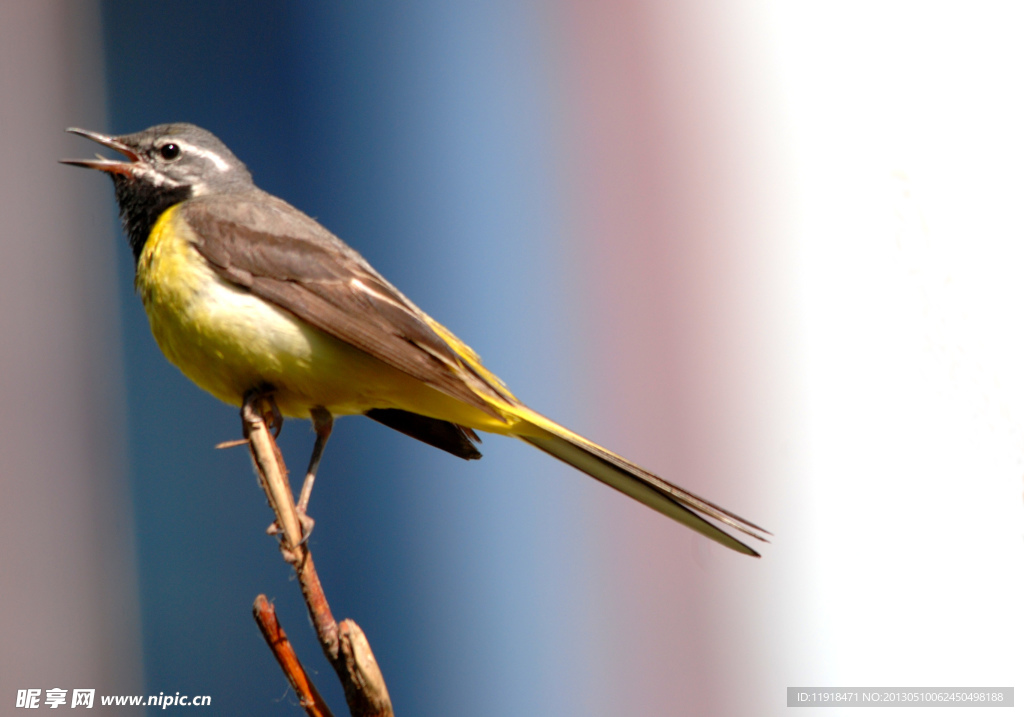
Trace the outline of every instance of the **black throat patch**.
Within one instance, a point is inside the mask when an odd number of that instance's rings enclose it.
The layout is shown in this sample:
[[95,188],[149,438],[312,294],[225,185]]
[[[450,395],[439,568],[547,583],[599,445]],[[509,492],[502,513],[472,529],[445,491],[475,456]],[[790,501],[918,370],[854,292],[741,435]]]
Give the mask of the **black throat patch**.
[[192,196],[192,188],[187,185],[168,187],[155,186],[147,182],[140,181],[130,175],[111,174],[115,187],[115,194],[119,207],[123,227],[126,234],[137,266],[142,251],[154,224],[164,211]]

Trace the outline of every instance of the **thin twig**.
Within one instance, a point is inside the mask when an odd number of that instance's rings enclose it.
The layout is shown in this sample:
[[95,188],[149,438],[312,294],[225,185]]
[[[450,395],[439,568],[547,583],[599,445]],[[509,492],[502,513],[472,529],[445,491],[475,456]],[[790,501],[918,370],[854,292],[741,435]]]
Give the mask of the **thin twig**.
[[308,545],[303,539],[301,524],[282,456],[267,425],[266,416],[273,415],[272,399],[261,395],[247,397],[242,409],[243,430],[264,491],[275,514],[280,535],[280,547],[283,557],[294,567],[310,615],[325,655],[340,679],[353,717],[393,717],[393,710],[384,680],[364,634],[350,619],[339,625],[334,619],[315,568]]
[[263,636],[296,694],[300,705],[310,717],[333,717],[330,710],[303,668],[284,630],[279,625],[273,605],[261,594],[256,599],[253,606],[253,614]]

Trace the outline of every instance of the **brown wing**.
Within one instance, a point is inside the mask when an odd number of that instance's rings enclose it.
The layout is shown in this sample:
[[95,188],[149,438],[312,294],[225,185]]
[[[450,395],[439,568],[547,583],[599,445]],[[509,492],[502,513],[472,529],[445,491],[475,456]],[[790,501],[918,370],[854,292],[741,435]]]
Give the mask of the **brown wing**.
[[443,392],[476,407],[493,416],[498,415],[476,391],[495,391],[468,369],[456,353],[428,324],[426,315],[383,278],[360,255],[305,214],[277,198],[258,190],[239,195],[195,198],[183,204],[177,214],[194,230],[196,248],[220,277],[289,312],[318,329],[369,354]]

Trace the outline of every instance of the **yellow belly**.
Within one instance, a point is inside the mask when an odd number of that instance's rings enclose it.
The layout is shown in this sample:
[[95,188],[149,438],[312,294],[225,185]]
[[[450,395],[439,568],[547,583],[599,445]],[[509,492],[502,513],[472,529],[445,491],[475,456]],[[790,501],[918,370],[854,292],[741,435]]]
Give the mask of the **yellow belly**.
[[290,314],[219,278],[194,248],[190,227],[176,218],[173,206],[158,219],[140,257],[136,281],[155,339],[166,357],[197,385],[227,403],[240,406],[246,391],[265,386],[272,387],[280,410],[285,416],[306,417],[313,406],[322,406],[336,415],[359,414],[373,408],[400,408],[487,431],[507,432],[509,425],[440,392],[352,346],[323,333]]

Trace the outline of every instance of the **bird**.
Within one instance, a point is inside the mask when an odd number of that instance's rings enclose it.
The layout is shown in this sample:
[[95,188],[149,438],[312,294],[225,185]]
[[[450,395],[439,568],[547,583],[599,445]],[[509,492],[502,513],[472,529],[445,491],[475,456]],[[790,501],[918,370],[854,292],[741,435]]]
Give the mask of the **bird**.
[[61,163],[97,170],[111,176],[124,232],[135,261],[135,289],[141,298],[154,338],[167,359],[202,389],[230,405],[241,406],[254,395],[271,397],[280,431],[280,416],[310,419],[317,435],[298,506],[305,515],[317,469],[336,416],[362,415],[466,460],[480,458],[478,431],[518,438],[730,549],[757,558],[759,553],[723,528],[766,542],[768,531],[669,482],[528,408],[486,367],[474,351],[395,288],[357,252],[303,211],[257,187],[248,168],[211,132],[189,123],[170,123],[117,137],[74,127],[67,130],[121,154],[120,158],[68,159]]

